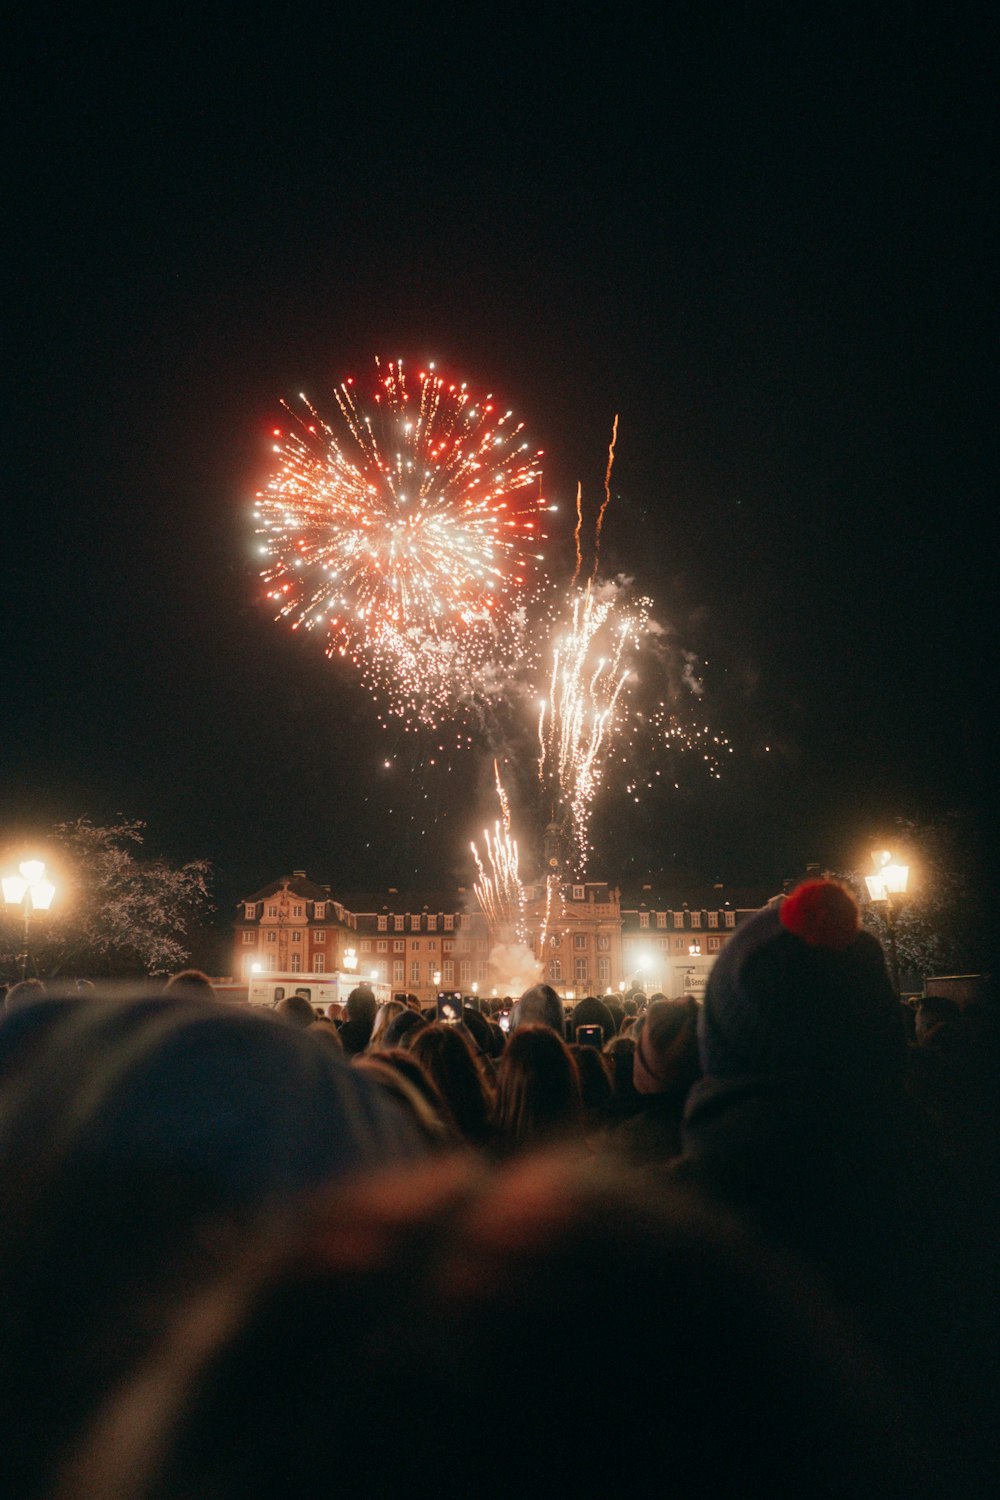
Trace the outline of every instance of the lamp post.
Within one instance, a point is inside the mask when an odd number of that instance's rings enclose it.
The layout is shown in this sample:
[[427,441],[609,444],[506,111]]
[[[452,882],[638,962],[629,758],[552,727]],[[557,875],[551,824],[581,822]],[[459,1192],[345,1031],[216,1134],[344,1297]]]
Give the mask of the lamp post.
[[891,969],[894,988],[898,997],[900,993],[899,968],[895,924],[895,911],[898,904],[898,898],[905,895],[908,881],[909,867],[895,860],[888,849],[876,849],[871,853],[877,872],[864,878],[872,903],[884,908],[885,918],[889,940]]
[[8,907],[20,907],[23,915],[23,930],[22,949],[18,957],[21,979],[26,978],[30,949],[30,918],[33,911],[50,909],[55,893],[55,886],[45,878],[45,864],[43,860],[31,859],[20,862],[18,874],[12,874],[2,878],[3,899]]

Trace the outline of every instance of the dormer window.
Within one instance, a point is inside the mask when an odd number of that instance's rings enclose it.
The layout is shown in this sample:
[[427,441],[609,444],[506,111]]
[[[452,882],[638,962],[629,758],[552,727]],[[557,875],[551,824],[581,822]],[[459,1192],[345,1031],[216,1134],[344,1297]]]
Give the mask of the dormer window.
[[377,918],[377,925],[378,931],[386,931],[388,928],[388,915],[379,915]]
[[325,919],[326,911],[326,904],[323,902],[316,902],[314,905],[314,915],[317,920],[321,920]]
[[639,915],[639,923],[641,928],[649,928],[649,912],[641,912]]
[[673,923],[675,928],[683,928],[684,924],[684,915],[683,911],[675,911],[673,914]]
[[256,907],[255,903],[245,903],[245,920],[254,920],[256,913]]
[[585,891],[583,886],[573,886],[573,899],[579,901],[585,900]]

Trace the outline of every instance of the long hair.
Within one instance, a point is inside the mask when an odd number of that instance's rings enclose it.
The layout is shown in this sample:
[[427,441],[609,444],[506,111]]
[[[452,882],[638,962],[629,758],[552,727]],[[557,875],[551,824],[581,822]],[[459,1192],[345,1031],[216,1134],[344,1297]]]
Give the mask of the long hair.
[[511,1034],[498,1064],[494,1123],[502,1142],[509,1150],[560,1138],[583,1138],[584,1120],[580,1076],[575,1059],[564,1041],[547,1025],[526,1023]]
[[436,1022],[419,1031],[414,1037],[409,1050],[423,1066],[437,1086],[451,1110],[463,1138],[469,1143],[477,1146],[485,1144],[490,1134],[490,1096],[471,1045],[464,1032],[457,1026]]

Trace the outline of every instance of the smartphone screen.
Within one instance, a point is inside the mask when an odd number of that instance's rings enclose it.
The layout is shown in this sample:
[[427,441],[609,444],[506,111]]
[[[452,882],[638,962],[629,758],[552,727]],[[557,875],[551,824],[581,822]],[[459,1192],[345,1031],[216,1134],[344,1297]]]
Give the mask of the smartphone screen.
[[436,1012],[438,1020],[447,1024],[458,1024],[462,1018],[462,998],[460,993],[454,992],[438,992]]
[[589,1046],[599,1049],[603,1046],[603,1028],[598,1024],[591,1025],[581,1025],[576,1028],[575,1039],[578,1044]]

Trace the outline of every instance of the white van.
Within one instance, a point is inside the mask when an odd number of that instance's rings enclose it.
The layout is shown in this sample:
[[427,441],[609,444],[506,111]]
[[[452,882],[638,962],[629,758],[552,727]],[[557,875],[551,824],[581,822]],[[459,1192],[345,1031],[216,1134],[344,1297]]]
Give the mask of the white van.
[[345,1003],[352,990],[363,983],[372,990],[379,1005],[392,998],[391,988],[387,983],[360,978],[356,973],[350,974],[340,972],[316,974],[270,972],[265,975],[251,976],[248,988],[248,998],[251,1005],[273,1008],[285,997],[295,994],[303,996],[319,1011],[325,1011],[328,1005]]

